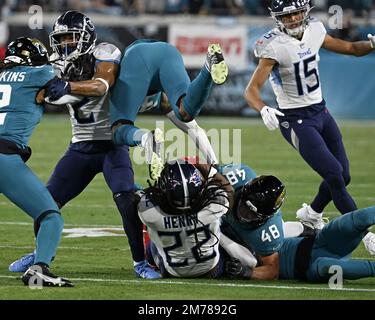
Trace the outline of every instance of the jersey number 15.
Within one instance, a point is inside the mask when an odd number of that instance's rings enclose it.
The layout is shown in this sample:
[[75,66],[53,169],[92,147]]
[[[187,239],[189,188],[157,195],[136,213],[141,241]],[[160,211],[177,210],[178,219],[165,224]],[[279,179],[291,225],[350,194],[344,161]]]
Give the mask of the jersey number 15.
[[307,92],[310,93],[318,89],[320,85],[319,78],[319,76],[316,68],[310,69],[309,68],[309,64],[315,61],[316,59],[316,55],[313,56],[308,58],[304,60],[294,63],[295,76],[297,85],[298,95],[300,96],[304,95],[304,90],[301,76],[301,72],[300,67],[302,61],[305,79],[309,78],[311,76],[315,76],[316,80],[316,82],[314,85],[310,86],[306,83]]

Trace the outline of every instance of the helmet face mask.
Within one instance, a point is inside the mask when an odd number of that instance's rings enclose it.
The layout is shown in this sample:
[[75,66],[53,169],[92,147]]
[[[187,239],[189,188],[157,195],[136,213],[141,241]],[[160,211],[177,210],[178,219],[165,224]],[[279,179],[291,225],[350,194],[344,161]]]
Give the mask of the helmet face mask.
[[95,28],[90,19],[85,15],[77,11],[67,11],[56,20],[52,31],[49,36],[50,40],[50,45],[55,53],[63,60],[73,61],[77,59],[81,56],[91,52],[95,46],[96,36]]
[[301,38],[308,25],[309,20],[310,16],[309,15],[312,8],[311,8],[309,4],[309,0],[273,0],[272,5],[269,9],[271,13],[271,17],[275,20],[277,25],[280,30],[295,38]]
[[280,180],[273,176],[260,176],[244,185],[241,193],[241,197],[236,210],[236,218],[242,223],[251,226],[253,229],[262,225],[279,210],[285,198],[285,188]]

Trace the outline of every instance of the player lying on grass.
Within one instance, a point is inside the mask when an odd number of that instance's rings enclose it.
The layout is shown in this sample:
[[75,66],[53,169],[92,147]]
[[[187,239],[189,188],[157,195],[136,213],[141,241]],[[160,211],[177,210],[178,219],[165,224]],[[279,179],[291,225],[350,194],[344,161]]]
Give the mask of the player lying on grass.
[[224,263],[219,248],[221,233],[220,229],[221,217],[226,214],[232,205],[233,195],[233,189],[223,176],[219,174],[217,170],[207,165],[194,165],[184,160],[176,160],[166,164],[159,178],[156,183],[139,194],[140,198],[138,209],[139,216],[147,228],[150,238],[148,249],[150,260],[154,262],[164,277],[170,276],[179,277],[201,277],[216,278],[222,275]]
[[375,224],[375,206],[351,212],[334,219],[315,233],[304,237],[284,238],[281,226],[281,215],[279,209],[284,201],[285,188],[279,179],[273,176],[261,176],[245,184],[242,190],[241,195],[235,198],[234,209],[226,217],[228,228],[222,231],[229,236],[233,234],[258,254],[262,254],[258,264],[254,269],[243,265],[239,260],[233,259],[226,262],[226,273],[235,278],[241,278],[265,280],[284,279],[295,279],[313,282],[326,282],[332,276],[331,267],[341,268],[343,279],[357,279],[375,276],[375,261],[351,259],[351,254],[360,244],[369,227]]
[[[233,192],[230,185],[236,189],[235,200],[246,182],[257,177],[252,169],[244,165],[224,165],[218,167],[218,171],[206,165],[198,164],[197,158],[188,157],[190,162],[179,161],[167,165],[155,187],[147,189],[142,195],[138,209],[141,220],[145,223],[152,242],[148,247],[148,255],[155,257],[155,263],[161,270],[164,277],[170,275],[180,277],[207,276],[216,278],[224,275],[222,268],[224,261],[230,258],[238,259],[245,266],[251,268],[255,267],[257,263],[256,259],[243,240],[228,233],[230,237],[221,233],[217,226],[228,219],[227,214],[237,208],[230,205],[223,205],[224,195],[222,187],[230,196]],[[299,222],[283,222],[279,216],[279,230],[273,230],[280,233],[286,232],[287,236],[298,236],[302,234],[311,233],[311,229],[305,227]],[[254,238],[260,241],[264,235],[261,229]],[[202,258],[197,254],[202,252]],[[209,183],[205,188],[205,181]],[[270,250],[277,249],[270,246]],[[204,176],[211,178],[205,180]],[[195,185],[196,180],[200,182]],[[258,250],[258,255],[262,253]]]

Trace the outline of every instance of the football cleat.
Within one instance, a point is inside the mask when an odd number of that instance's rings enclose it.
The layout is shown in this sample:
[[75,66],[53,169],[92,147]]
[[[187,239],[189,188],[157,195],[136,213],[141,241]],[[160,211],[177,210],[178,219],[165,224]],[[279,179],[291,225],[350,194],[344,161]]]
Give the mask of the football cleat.
[[362,240],[366,249],[371,255],[375,255],[375,234],[371,232],[368,232],[364,237]]
[[45,265],[39,264],[34,264],[22,275],[21,279],[25,285],[29,286],[30,288],[37,287],[73,287],[74,285],[68,280],[64,278],[58,277],[50,272],[49,268]]
[[207,53],[205,65],[206,69],[211,73],[212,80],[217,84],[222,84],[225,82],[228,75],[228,67],[224,59],[222,51],[219,44],[210,44],[208,48]]
[[[323,213],[318,213],[313,210],[310,205],[308,205],[304,203],[302,206],[296,213],[297,218],[301,221],[301,223],[305,225],[310,228],[315,229],[322,230],[325,224],[323,220]],[[326,219],[328,223],[328,219],[326,218]]]
[[160,153],[161,147],[161,145],[164,141],[163,132],[161,129],[157,128],[154,130],[150,131],[142,136],[141,146],[145,149],[145,152],[146,162],[151,165],[153,157],[153,153],[155,153],[159,158],[161,157]]
[[24,256],[10,264],[8,268],[10,272],[24,272],[28,270],[34,263],[35,257],[35,252],[34,252]]
[[164,165],[160,157],[155,153],[152,154],[152,160],[150,165],[149,163],[149,174],[151,179],[155,181],[159,179],[160,176],[163,169],[164,169]]
[[134,269],[136,276],[145,279],[158,279],[162,277],[160,273],[156,271],[151,267],[147,261],[148,260],[144,260],[144,261],[137,263],[134,267]]

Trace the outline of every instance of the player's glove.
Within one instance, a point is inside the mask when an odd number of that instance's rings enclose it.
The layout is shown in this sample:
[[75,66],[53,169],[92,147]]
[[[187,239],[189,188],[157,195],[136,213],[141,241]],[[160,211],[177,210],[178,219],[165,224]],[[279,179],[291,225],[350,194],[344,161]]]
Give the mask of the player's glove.
[[375,47],[375,36],[371,34],[368,34],[368,38],[370,42],[372,48],[374,49]]
[[46,91],[45,96],[49,98],[49,101],[55,101],[59,99],[65,95],[70,93],[71,91],[71,87],[68,81],[63,80],[59,78],[54,78],[46,84],[45,89]]
[[225,264],[225,273],[232,279],[245,278],[250,279],[252,274],[252,270],[251,268],[247,266],[243,266],[239,260],[235,258],[231,258],[231,259],[226,261]]
[[279,121],[277,117],[278,116],[283,116],[285,115],[281,112],[273,108],[267,107],[269,106],[265,106],[261,109],[260,113],[262,117],[264,123],[268,129],[272,131],[273,130],[277,129],[279,126]]

